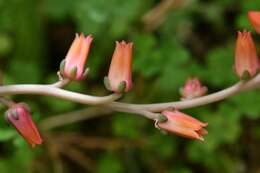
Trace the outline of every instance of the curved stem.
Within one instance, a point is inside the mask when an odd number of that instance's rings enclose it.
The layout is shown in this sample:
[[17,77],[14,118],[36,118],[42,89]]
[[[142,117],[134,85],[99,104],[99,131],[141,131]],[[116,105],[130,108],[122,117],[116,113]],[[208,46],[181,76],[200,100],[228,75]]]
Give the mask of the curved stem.
[[179,109],[185,109],[199,106],[219,101],[238,93],[242,91],[260,87],[260,74],[257,75],[257,76],[250,80],[251,81],[245,82],[241,81],[234,85],[228,88],[212,94],[197,98],[190,100],[171,102],[162,103],[148,104],[134,104],[115,102],[109,103],[107,106],[113,109],[130,110],[128,109],[135,110],[139,110],[141,109],[153,112],[160,112],[163,110],[173,107]]
[[22,85],[9,85],[1,86],[0,89],[0,96],[8,95],[25,94],[41,95],[52,96],[63,99],[84,104],[95,105],[101,104],[105,104],[110,102],[116,100],[121,97],[121,94],[112,94],[107,96],[99,97],[95,96],[91,96],[74,92],[58,88],[48,85],[25,84],[24,84]]
[[150,119],[154,120],[158,118],[159,114],[155,113],[152,112],[152,111],[140,108],[130,106],[128,106],[132,104],[129,104],[125,103],[127,104],[122,103],[123,105],[122,107],[121,102],[119,105],[115,106],[114,104],[110,104],[104,105],[106,107],[114,110],[120,112],[132,113],[141,115],[149,119]]
[[158,115],[151,112],[159,112],[165,109],[173,107],[179,109],[183,109],[195,107],[219,101],[238,93],[247,90],[260,87],[260,74],[250,80],[246,82],[241,81],[234,85],[228,88],[212,94],[190,100],[171,102],[164,103],[146,104],[131,104],[129,103],[111,102],[121,97],[121,94],[112,94],[108,96],[101,97],[91,96],[74,92],[69,91],[62,89],[54,87],[58,84],[50,85],[32,85],[28,84],[22,85],[14,85],[0,86],[0,96],[19,94],[31,94],[53,96],[59,98],[76,102],[84,104],[95,105],[99,105],[110,108],[117,111],[135,113],[143,115],[148,118],[152,119],[156,119]]

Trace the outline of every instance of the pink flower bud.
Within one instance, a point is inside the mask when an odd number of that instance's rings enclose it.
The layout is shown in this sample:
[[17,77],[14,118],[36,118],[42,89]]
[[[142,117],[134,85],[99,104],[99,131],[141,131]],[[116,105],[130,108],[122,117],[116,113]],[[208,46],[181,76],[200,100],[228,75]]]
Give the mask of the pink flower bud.
[[161,114],[167,117],[168,120],[164,122],[158,122],[158,127],[162,129],[178,135],[184,137],[193,139],[197,139],[203,141],[204,141],[203,135],[207,134],[208,133],[207,130],[203,129],[209,124],[205,123],[204,123],[190,116],[176,110],[172,111],[164,110]]
[[238,32],[238,35],[236,43],[235,56],[235,70],[237,75],[242,79],[244,79],[252,77],[258,72],[259,68],[260,67],[256,48],[250,32],[244,31],[242,32]]
[[260,33],[260,11],[249,11],[248,14],[248,18],[251,24],[259,35]]
[[207,87],[203,86],[202,85],[198,78],[189,78],[188,80],[187,78],[185,85],[180,89],[180,93],[182,96],[182,100],[191,99],[205,95],[207,91]]
[[107,88],[112,91],[118,93],[124,92],[128,92],[132,87],[132,53],[133,43],[127,43],[124,41],[121,42],[116,42],[116,45],[110,66],[107,81],[105,81],[105,83],[107,82],[106,86],[108,86]]
[[82,80],[84,77],[85,69],[85,65],[86,61],[93,38],[90,35],[86,37],[81,32],[80,36],[77,34],[68,52],[64,61],[63,60],[60,67],[60,71],[63,76],[72,80]]
[[19,103],[14,105],[6,111],[6,118],[16,129],[25,140],[33,147],[42,143],[42,140],[40,135],[36,127],[31,118],[30,111],[27,105],[23,103]]

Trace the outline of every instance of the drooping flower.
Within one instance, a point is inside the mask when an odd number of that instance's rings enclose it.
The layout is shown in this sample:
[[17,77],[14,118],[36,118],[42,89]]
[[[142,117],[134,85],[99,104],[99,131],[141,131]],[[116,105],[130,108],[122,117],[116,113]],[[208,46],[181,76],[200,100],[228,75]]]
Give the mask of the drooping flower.
[[109,70],[108,77],[105,78],[105,84],[107,88],[108,89],[116,93],[127,92],[132,88],[132,53],[133,43],[127,43],[124,41],[120,42],[116,42],[116,47],[113,54],[112,59]]
[[260,11],[249,11],[248,14],[248,18],[251,24],[259,35],[260,33]]
[[187,79],[185,84],[184,87],[180,88],[180,93],[182,97],[181,99],[183,100],[190,99],[191,99],[205,95],[207,91],[207,87],[203,86],[198,78],[191,78]]
[[89,52],[91,44],[93,39],[91,35],[85,37],[83,33],[79,34],[81,35],[76,34],[75,38],[66,56],[65,60],[62,61],[60,67],[60,71],[62,76],[68,78],[72,80],[82,80],[84,77],[85,69],[85,65]]
[[166,110],[161,113],[161,114],[167,118],[167,120],[163,122],[158,122],[157,126],[161,129],[162,129],[171,133],[177,134],[177,135],[188,138],[193,139],[197,139],[203,141],[204,141],[203,135],[207,134],[208,133],[207,130],[203,129],[209,124],[205,123],[204,123],[192,117],[177,110],[169,111],[170,110]]
[[33,147],[42,143],[42,139],[39,133],[37,128],[32,120],[28,106],[24,103],[18,103],[10,107],[6,112],[6,118],[8,122],[12,124],[23,138]]
[[238,76],[242,79],[246,79],[252,77],[258,73],[260,67],[256,48],[250,32],[244,31],[242,32],[238,32],[238,35],[236,43],[235,56],[235,71]]

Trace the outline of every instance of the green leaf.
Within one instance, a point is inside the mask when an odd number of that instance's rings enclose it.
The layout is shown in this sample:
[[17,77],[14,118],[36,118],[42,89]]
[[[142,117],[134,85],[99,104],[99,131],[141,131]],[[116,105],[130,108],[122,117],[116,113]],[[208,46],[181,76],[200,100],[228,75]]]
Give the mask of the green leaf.
[[236,109],[239,110],[240,113],[245,115],[249,118],[254,119],[256,119],[260,117],[260,106],[257,104],[255,103],[260,103],[260,95],[259,91],[247,91],[249,92],[241,93],[238,95],[231,98],[230,99],[232,103],[236,105]]
[[[207,69],[205,70],[204,77],[206,79],[212,84],[215,86],[220,87],[230,85],[236,81],[237,81],[237,77],[233,71],[234,55],[234,46],[232,46],[226,45],[228,46],[221,47],[214,49],[208,53],[207,58]],[[234,44],[236,40],[234,40],[232,44]]]
[[145,130],[143,128],[145,124],[145,120],[141,119],[141,118],[131,114],[116,113],[114,118],[112,126],[113,130],[113,133],[118,136],[124,137],[132,139],[136,139],[140,137],[141,136],[140,131],[141,131]]
[[13,129],[7,129],[1,128],[0,131],[0,141],[3,142],[9,140],[13,138],[17,135],[17,132]]

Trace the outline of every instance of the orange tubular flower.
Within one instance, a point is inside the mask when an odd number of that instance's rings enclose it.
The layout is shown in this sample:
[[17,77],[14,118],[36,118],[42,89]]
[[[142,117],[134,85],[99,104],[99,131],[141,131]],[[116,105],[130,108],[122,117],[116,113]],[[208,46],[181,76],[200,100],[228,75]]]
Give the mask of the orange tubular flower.
[[33,147],[42,143],[42,140],[40,135],[36,127],[31,118],[30,111],[27,105],[23,103],[18,103],[13,106],[6,111],[6,117],[7,121],[11,123],[25,140]]
[[86,72],[84,67],[85,67],[86,60],[89,53],[89,50],[93,39],[90,35],[86,37],[81,32],[80,36],[77,34],[66,56],[65,60],[64,60],[61,62],[60,71],[62,75],[63,76],[72,80],[81,80],[85,77],[84,74]]
[[205,95],[207,91],[207,87],[203,86],[202,85],[198,78],[189,78],[188,80],[187,78],[185,85],[180,89],[180,93],[182,96],[182,100],[186,100],[191,99]]
[[176,110],[172,111],[164,110],[161,114],[165,116],[167,119],[167,121],[163,122],[158,122],[157,126],[162,129],[178,135],[184,137],[193,139],[197,139],[203,141],[204,141],[203,135],[207,134],[208,132],[203,128],[205,127],[209,124],[205,123],[204,123],[190,116]]
[[250,32],[244,31],[242,32],[238,32],[238,35],[236,43],[235,58],[235,70],[237,75],[242,79],[246,79],[252,77],[257,74],[258,70],[259,72],[259,67],[260,67],[256,48]]
[[248,14],[248,18],[251,24],[259,35],[260,33],[260,11],[249,11]]
[[116,93],[127,92],[132,88],[132,53],[133,43],[127,43],[124,41],[120,42],[116,42],[116,45],[110,66],[108,77],[105,78],[105,84],[107,88],[108,89]]

